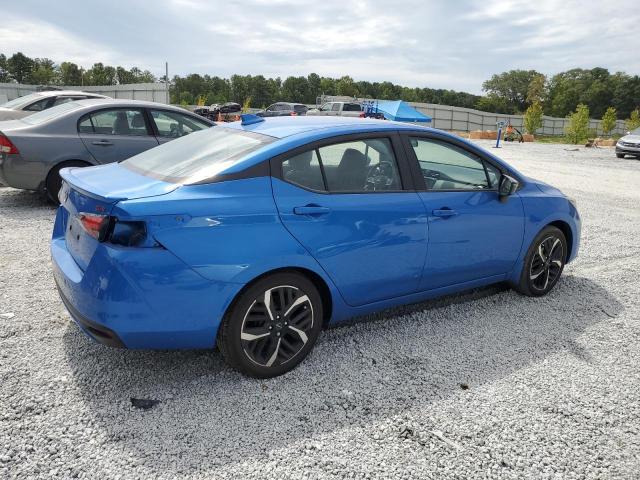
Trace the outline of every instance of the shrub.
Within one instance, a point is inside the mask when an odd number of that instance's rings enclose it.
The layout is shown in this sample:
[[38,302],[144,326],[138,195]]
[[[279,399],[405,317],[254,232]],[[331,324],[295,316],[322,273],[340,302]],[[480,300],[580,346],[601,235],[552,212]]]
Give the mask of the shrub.
[[612,130],[615,128],[617,120],[616,109],[613,107],[608,107],[602,118],[601,129],[604,135],[609,136]]
[[565,128],[565,132],[568,138],[572,143],[577,144],[586,139],[589,132],[588,128],[589,126],[589,108],[583,104],[579,104],[576,109],[576,111],[568,115],[568,123]]
[[631,112],[630,118],[625,121],[625,125],[628,131],[629,130],[630,131],[640,127],[640,110],[637,108]]
[[539,101],[534,101],[527,109],[524,115],[524,123],[525,131],[530,134],[535,134],[536,131],[543,126],[543,112],[541,104]]

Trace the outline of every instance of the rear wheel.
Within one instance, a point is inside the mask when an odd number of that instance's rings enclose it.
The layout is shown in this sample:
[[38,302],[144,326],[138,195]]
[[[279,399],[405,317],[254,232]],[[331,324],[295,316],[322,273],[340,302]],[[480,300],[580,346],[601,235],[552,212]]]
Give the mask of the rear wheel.
[[560,277],[563,270],[567,255],[567,245],[565,236],[560,229],[552,226],[546,226],[534,239],[525,258],[524,265],[519,284],[515,287],[517,291],[528,296],[541,296],[547,294],[555,285]]
[[234,368],[252,377],[263,378],[278,376],[291,370],[307,356],[321,332],[323,315],[321,298],[314,284],[300,273],[275,273],[260,280],[240,294],[223,320],[219,331],[217,344],[226,362]]
[[46,196],[49,201],[55,205],[59,205],[58,194],[62,183],[62,179],[60,176],[60,170],[69,167],[86,167],[91,165],[81,161],[67,161],[55,166],[50,171],[45,182]]

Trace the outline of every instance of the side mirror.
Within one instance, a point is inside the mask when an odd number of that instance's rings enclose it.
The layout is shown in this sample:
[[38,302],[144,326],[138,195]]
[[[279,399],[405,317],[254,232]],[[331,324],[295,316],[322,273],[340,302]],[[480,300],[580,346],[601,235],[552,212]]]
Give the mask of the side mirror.
[[519,182],[515,179],[509,175],[503,174],[501,177],[499,184],[498,193],[499,197],[505,199],[509,196],[516,192],[519,186]]

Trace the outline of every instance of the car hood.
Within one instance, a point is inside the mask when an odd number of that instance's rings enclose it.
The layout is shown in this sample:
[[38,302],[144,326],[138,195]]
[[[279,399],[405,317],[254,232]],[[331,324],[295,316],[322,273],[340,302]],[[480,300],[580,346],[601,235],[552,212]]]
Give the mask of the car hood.
[[110,203],[114,203],[124,200],[149,197],[167,194],[177,189],[181,185],[161,181],[136,173],[117,163],[91,167],[74,167],[62,169],[60,173],[63,179],[74,189],[89,197]]
[[629,135],[624,136],[619,140],[621,141],[635,143],[640,143],[640,135],[631,134]]

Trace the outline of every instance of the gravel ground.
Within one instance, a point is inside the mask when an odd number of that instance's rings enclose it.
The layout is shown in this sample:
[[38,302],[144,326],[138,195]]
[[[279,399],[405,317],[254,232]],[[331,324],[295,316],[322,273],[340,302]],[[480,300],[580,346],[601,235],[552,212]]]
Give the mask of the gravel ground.
[[[57,296],[50,272],[48,241],[55,212],[31,193],[0,187],[0,478],[8,478],[310,478],[593,478],[638,478],[640,465],[640,313],[638,273],[640,269],[640,161],[616,159],[611,149],[568,151],[564,145],[506,144],[499,154],[525,173],[552,183],[577,199],[583,218],[583,242],[580,255],[551,294],[541,299],[529,299],[503,288],[491,288],[390,312],[324,333],[311,356],[295,372],[267,382],[245,378],[225,367],[218,353],[202,351],[162,352],[122,351],[94,344],[72,323]],[[132,407],[131,398],[159,400],[148,410]]]

